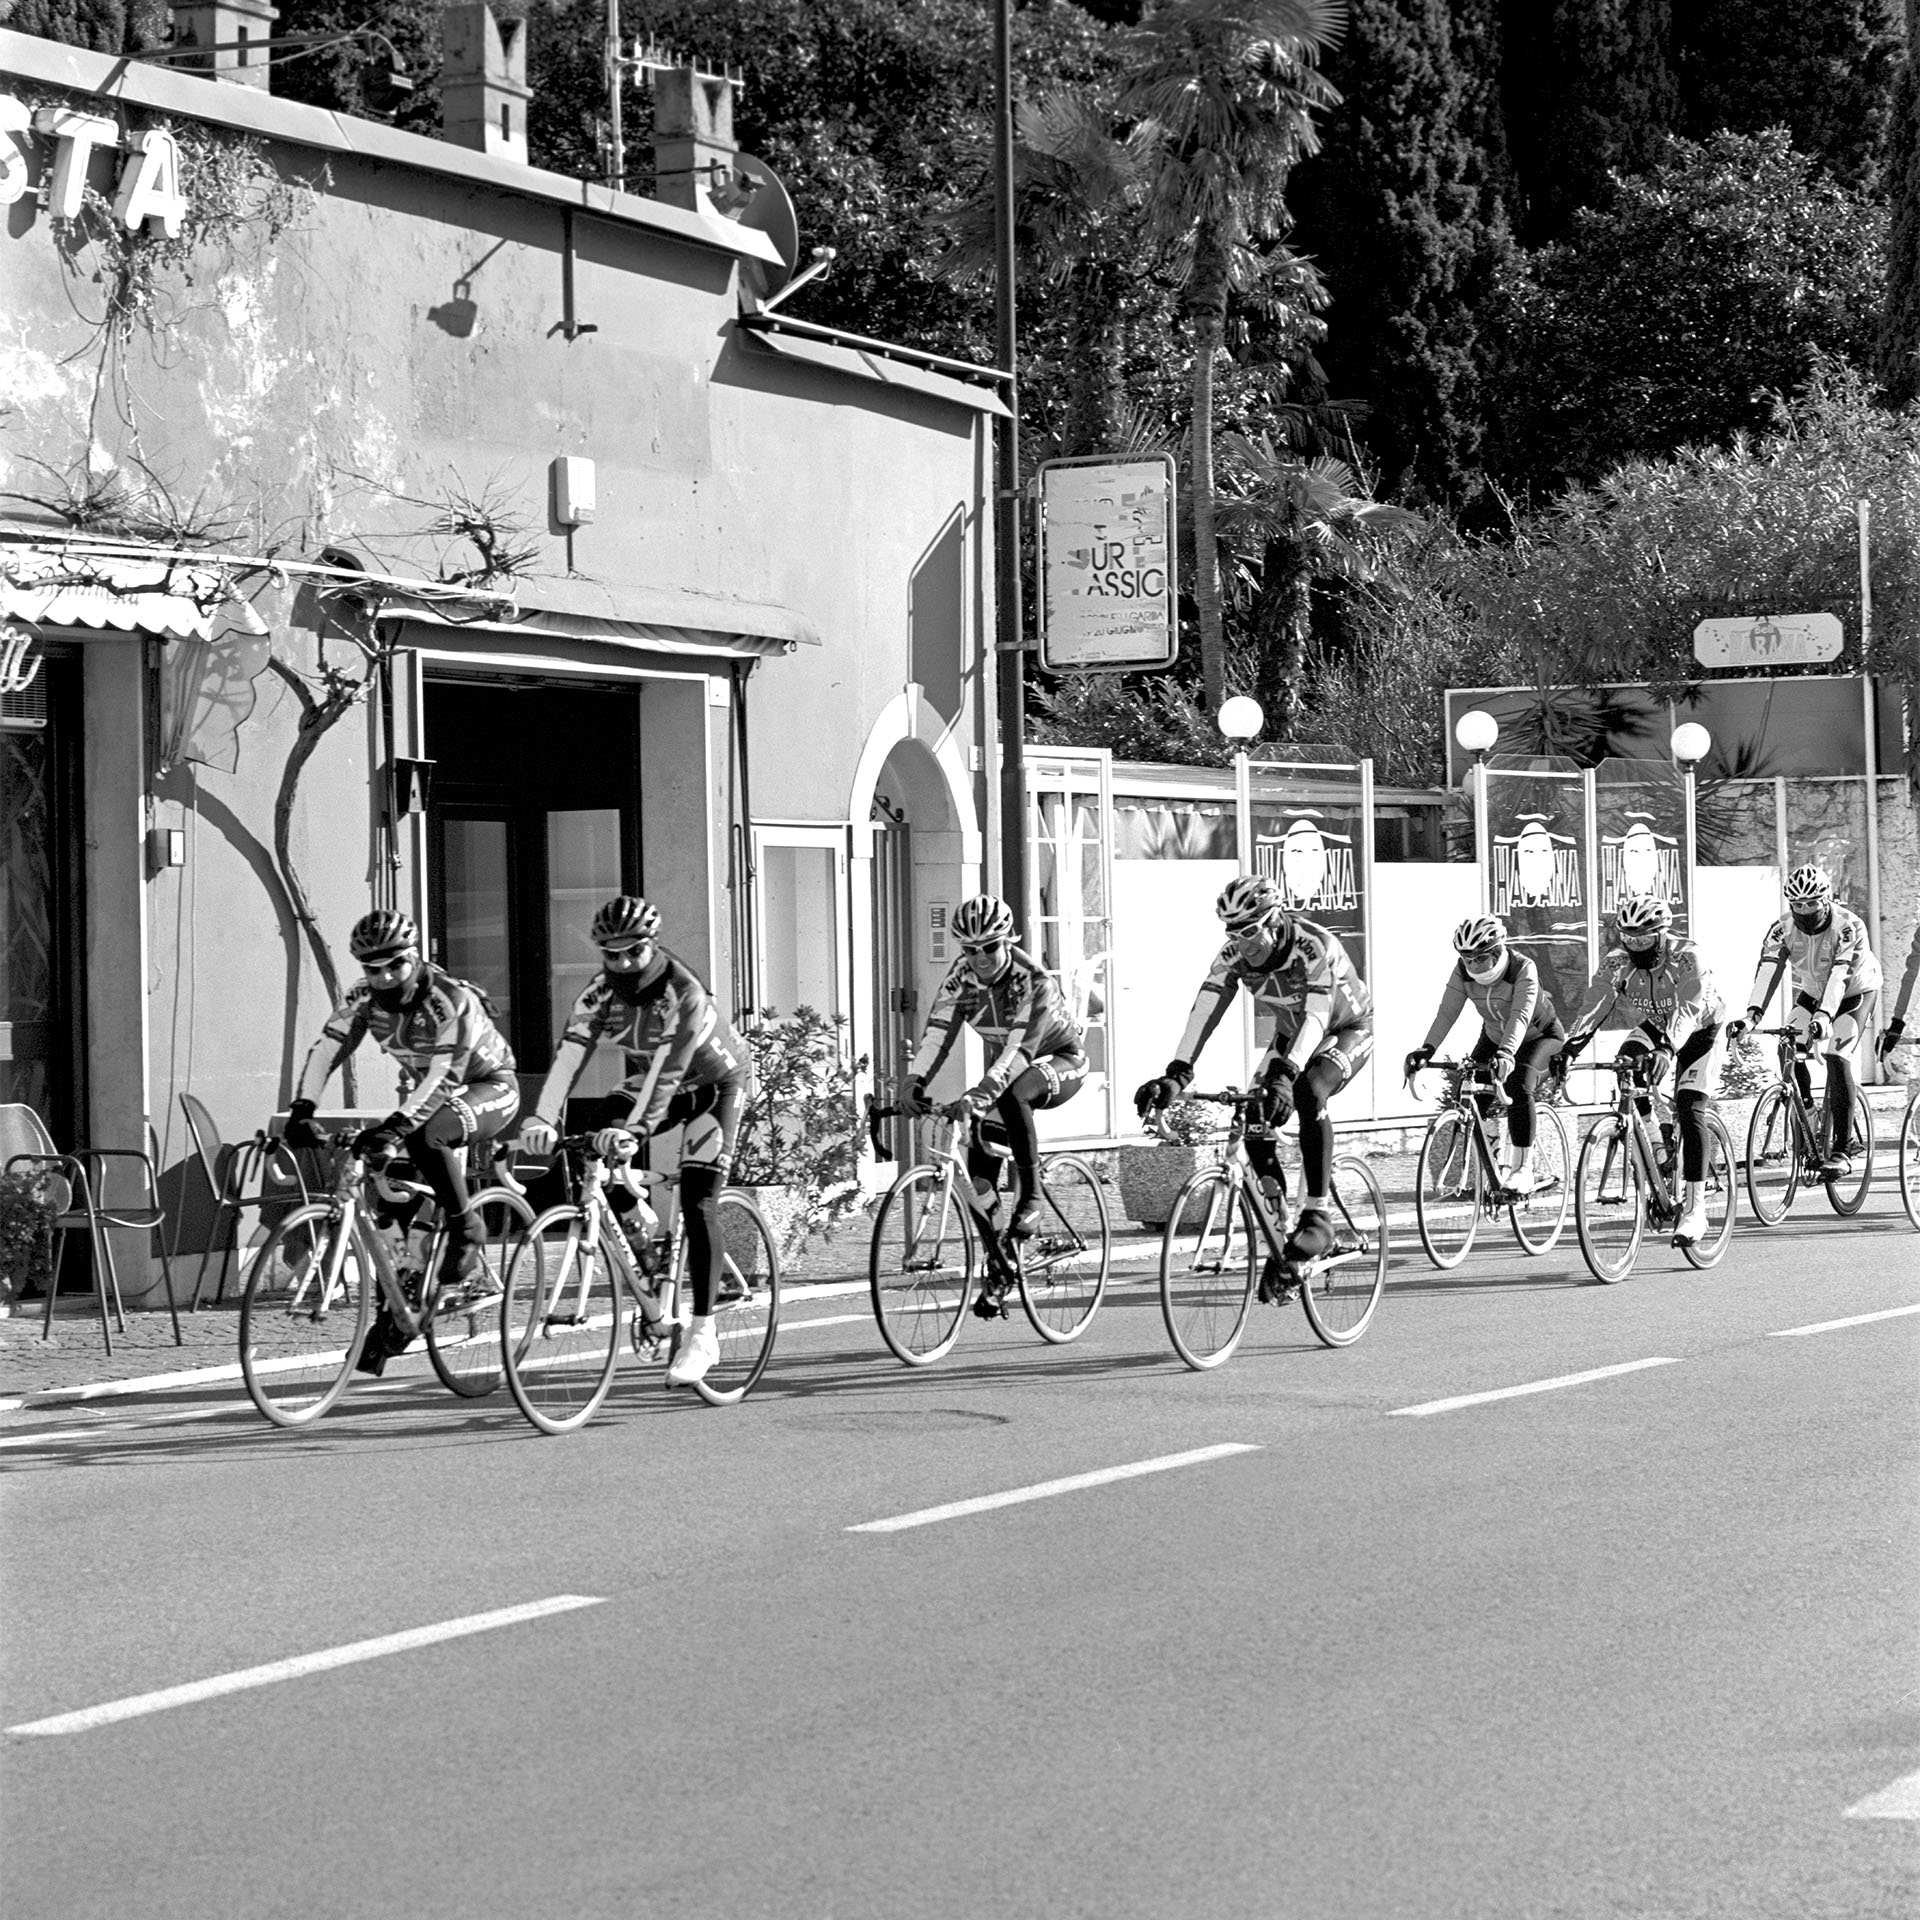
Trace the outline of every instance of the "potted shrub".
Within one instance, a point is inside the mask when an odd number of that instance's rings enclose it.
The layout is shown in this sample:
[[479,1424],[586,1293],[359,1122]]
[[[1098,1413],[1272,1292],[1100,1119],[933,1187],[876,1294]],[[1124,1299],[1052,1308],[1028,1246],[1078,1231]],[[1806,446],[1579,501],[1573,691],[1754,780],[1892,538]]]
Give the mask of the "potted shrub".
[[1118,1181],[1124,1212],[1129,1219],[1149,1228],[1163,1228],[1180,1189],[1198,1167],[1217,1161],[1223,1133],[1217,1111],[1189,1099],[1176,1102],[1160,1119],[1167,1138],[1121,1147],[1117,1154]]
[[44,1172],[0,1173],[0,1316],[11,1312],[13,1303],[31,1288],[43,1292],[52,1285],[54,1200],[48,1189],[48,1175]]
[[798,1251],[813,1232],[834,1224],[859,1208],[864,1198],[858,1180],[859,1125],[854,1097],[855,1077],[867,1063],[848,1058],[845,1017],[827,1017],[804,1005],[784,1019],[769,1012],[747,1034],[755,1084],[741,1121],[732,1184],[752,1190],[784,1261]]

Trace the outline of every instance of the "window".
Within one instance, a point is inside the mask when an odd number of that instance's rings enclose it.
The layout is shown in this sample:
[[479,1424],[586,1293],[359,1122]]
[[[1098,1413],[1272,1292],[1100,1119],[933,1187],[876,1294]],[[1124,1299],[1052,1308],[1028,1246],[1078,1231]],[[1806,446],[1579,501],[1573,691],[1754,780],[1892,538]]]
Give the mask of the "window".
[[840,827],[762,826],[755,829],[758,1006],[767,1014],[786,1015],[805,1005],[828,1017],[847,1014],[846,830]]

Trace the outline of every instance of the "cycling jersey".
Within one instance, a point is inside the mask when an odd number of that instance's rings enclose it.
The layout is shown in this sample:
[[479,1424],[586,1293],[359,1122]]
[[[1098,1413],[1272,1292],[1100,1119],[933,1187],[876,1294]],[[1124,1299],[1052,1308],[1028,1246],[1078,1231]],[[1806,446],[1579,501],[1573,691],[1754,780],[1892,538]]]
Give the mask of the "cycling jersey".
[[317,1102],[334,1068],[369,1035],[402,1067],[403,1096],[394,1111],[417,1127],[464,1088],[513,1073],[515,1057],[494,1022],[480,989],[428,963],[404,1004],[394,1007],[382,1005],[365,979],[352,988],[331,1016],[305,1061],[296,1097]]
[[632,1101],[631,1124],[649,1133],[662,1127],[669,1104],[680,1089],[719,1085],[745,1086],[750,1078],[747,1047],[720,1013],[700,979],[684,962],[662,949],[665,964],[656,978],[625,998],[605,971],[598,972],[575,1001],[535,1108],[536,1117],[557,1129],[568,1094],[595,1045],[605,1039],[623,1050],[629,1070],[619,1092]]
[[1920,922],[1916,924],[1911,946],[1906,961],[1897,996],[1889,1018],[1904,1021],[1915,991],[1916,981],[1920,976]]
[[1240,988],[1245,988],[1257,1010],[1273,1015],[1276,1029],[1266,1058],[1269,1062],[1285,1051],[1293,1067],[1299,1071],[1326,1044],[1340,1045],[1353,1035],[1371,1033],[1371,995],[1337,936],[1317,923],[1295,917],[1290,940],[1257,966],[1243,959],[1231,939],[1221,948],[1194,1003],[1175,1058],[1193,1063]]
[[1045,1061],[1063,1076],[1084,1075],[1088,1066],[1082,1029],[1069,1010],[1056,980],[1030,955],[1015,946],[1003,973],[989,985],[979,982],[965,958],[955,963],[935,996],[924,1034],[908,1071],[914,1080],[932,1079],[958,1039],[963,1025],[978,1032],[991,1058],[975,1094],[991,1105],[1027,1066]]
[[1776,920],[1763,938],[1759,963],[1748,1003],[1763,1010],[1789,964],[1797,978],[1799,995],[1806,1004],[1832,1014],[1844,997],[1877,989],[1883,977],[1869,945],[1865,923],[1853,911],[1837,902],[1832,905],[1826,929],[1812,934],[1797,928],[1790,913]]
[[1439,1046],[1469,999],[1483,1018],[1483,1032],[1501,1052],[1517,1054],[1523,1041],[1560,1030],[1552,995],[1541,986],[1535,963],[1509,946],[1505,965],[1490,983],[1473,981],[1458,960],[1449,975],[1440,1007],[1423,1043],[1429,1051]]
[[1624,948],[1611,949],[1605,956],[1569,1033],[1569,1045],[1582,1041],[1611,1020],[1623,1026],[1639,1026],[1674,1048],[1697,1031],[1721,1025],[1726,1010],[1702,957],[1690,940],[1666,935],[1666,951],[1653,967],[1639,967]]

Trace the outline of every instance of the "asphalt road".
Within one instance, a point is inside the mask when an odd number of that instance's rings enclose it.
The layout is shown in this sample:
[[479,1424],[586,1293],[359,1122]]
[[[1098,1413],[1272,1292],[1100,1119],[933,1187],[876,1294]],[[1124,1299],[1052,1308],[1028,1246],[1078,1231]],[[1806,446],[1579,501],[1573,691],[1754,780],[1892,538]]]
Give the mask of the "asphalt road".
[[[769,1378],[744,1407],[715,1411],[630,1370],[596,1426],[562,1440],[535,1436],[505,1399],[460,1405],[428,1383],[370,1386],[307,1435],[268,1430],[223,1387],[2,1419],[0,1906],[18,1916],[778,1916],[1701,1916],[1909,1916],[1920,1910],[1920,1819],[1848,1815],[1920,1768],[1920,1312],[1782,1339],[1788,1329],[1920,1305],[1920,1238],[1881,1196],[1852,1224],[1802,1204],[1785,1230],[1741,1233],[1721,1269],[1697,1274],[1657,1246],[1623,1286],[1589,1284],[1571,1243],[1535,1262],[1495,1244],[1453,1276],[1428,1272],[1408,1234],[1379,1317],[1358,1347],[1323,1352],[1296,1310],[1264,1310],[1232,1363],[1203,1377],[1174,1362],[1148,1285],[1121,1283],[1080,1346],[1049,1351],[1019,1321],[968,1330],[947,1362],[910,1374],[885,1355],[855,1296],[795,1303]],[[10,1730],[134,1696],[564,1595],[595,1603],[70,1732]],[[1227,1445],[1249,1450],[889,1533],[849,1528],[1065,1477]],[[1647,1360],[1668,1361],[1549,1391],[1409,1417],[1396,1409]]]

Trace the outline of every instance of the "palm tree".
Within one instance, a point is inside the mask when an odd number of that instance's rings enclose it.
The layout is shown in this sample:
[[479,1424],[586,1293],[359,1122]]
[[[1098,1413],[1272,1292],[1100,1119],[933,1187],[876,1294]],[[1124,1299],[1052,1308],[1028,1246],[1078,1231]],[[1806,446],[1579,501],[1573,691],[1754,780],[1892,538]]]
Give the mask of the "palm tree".
[[1256,693],[1279,738],[1291,736],[1298,717],[1314,583],[1325,580],[1370,584],[1381,577],[1391,535],[1423,525],[1417,514],[1372,500],[1360,476],[1345,462],[1325,454],[1302,460],[1279,448],[1269,436],[1224,435],[1221,447],[1224,488],[1219,507],[1219,534],[1231,557],[1235,586],[1253,602],[1250,624],[1258,664]]
[[1192,462],[1188,481],[1194,523],[1195,593],[1207,700],[1216,707],[1225,688],[1213,464],[1213,369],[1223,339],[1229,296],[1257,273],[1259,246],[1285,231],[1284,189],[1293,164],[1317,148],[1312,112],[1338,103],[1339,96],[1312,63],[1338,41],[1346,22],[1345,0],[1161,0],[1131,33],[1135,67],[1122,90],[1119,107],[1151,142],[1152,164],[1144,208],[1147,243],[1179,284],[1192,340]]
[[[1107,451],[1121,422],[1126,286],[1135,266],[1134,214],[1147,178],[1146,141],[1114,137],[1110,104],[1094,97],[1061,89],[1016,109],[1014,149],[1015,241],[1023,268],[1032,281],[1059,299],[1066,342],[1069,393],[1065,420],[1058,438],[1062,452]],[[937,265],[943,276],[959,280],[987,277],[994,269],[994,214],[990,179],[979,194],[945,214],[955,242]]]

